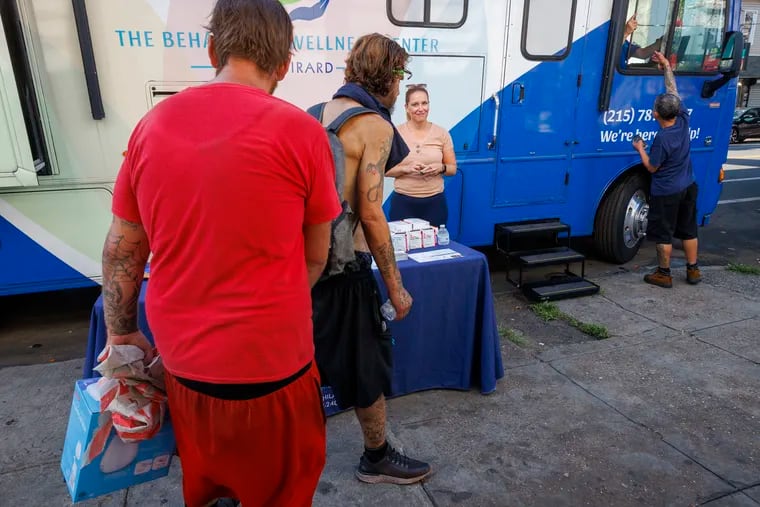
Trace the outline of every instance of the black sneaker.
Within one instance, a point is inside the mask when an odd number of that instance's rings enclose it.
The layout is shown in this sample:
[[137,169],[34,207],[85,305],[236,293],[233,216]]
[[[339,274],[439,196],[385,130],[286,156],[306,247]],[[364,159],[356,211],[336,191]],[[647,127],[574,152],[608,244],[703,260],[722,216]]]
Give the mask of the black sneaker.
[[430,464],[410,458],[400,453],[388,445],[385,456],[378,463],[373,463],[364,455],[361,456],[359,466],[356,473],[357,478],[361,481],[374,484],[379,483],[388,483],[400,485],[406,485],[415,483],[424,480],[431,472]]

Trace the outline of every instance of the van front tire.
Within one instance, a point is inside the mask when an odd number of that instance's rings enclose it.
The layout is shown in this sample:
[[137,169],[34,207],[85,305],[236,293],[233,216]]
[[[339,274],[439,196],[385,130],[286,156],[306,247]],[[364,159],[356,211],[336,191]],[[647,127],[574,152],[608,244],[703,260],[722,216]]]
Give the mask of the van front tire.
[[594,242],[597,250],[605,261],[621,264],[630,261],[637,253],[645,237],[649,207],[648,202],[648,182],[644,175],[639,173],[629,175],[619,182],[604,199],[598,210],[594,230]]

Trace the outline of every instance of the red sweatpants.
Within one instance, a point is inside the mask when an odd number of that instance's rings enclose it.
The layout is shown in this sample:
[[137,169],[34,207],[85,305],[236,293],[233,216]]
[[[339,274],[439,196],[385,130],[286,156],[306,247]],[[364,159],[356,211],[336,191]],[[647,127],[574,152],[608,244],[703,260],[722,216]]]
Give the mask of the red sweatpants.
[[182,467],[184,500],[188,507],[201,507],[220,497],[238,498],[244,507],[274,506],[291,507],[310,506],[326,459],[326,433],[318,370],[313,363],[311,369],[286,387],[266,396],[249,400],[224,400],[208,396],[186,388],[167,372],[166,381],[169,407]]

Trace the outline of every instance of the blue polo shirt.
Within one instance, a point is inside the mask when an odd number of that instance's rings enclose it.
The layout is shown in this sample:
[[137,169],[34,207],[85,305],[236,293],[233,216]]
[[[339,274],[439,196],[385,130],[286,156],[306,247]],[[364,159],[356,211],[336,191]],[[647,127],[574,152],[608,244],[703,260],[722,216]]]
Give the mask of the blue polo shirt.
[[661,128],[653,140],[649,155],[651,165],[659,169],[652,174],[651,195],[660,196],[675,194],[685,189],[694,182],[693,171],[690,155],[689,113],[682,105],[675,119],[675,124],[669,127]]
[[627,65],[629,57],[633,57],[634,53],[641,47],[636,44],[624,39],[621,50],[620,60],[619,64],[621,68],[625,68]]

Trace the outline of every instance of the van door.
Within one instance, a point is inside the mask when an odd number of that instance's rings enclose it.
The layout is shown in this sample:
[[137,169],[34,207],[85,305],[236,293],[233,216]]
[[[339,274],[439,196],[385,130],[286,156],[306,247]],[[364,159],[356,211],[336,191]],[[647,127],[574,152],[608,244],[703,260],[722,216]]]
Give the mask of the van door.
[[16,84],[14,72],[5,31],[2,23],[0,23],[0,187],[34,186],[38,184],[37,176],[24,118],[22,107]]
[[574,121],[583,49],[581,44],[573,45],[574,36],[585,32],[587,4],[584,0],[519,0],[511,2],[509,27],[518,28],[509,30],[504,81],[506,85],[502,92],[499,118],[498,161],[493,206],[507,206],[563,202],[566,197],[574,135]]

